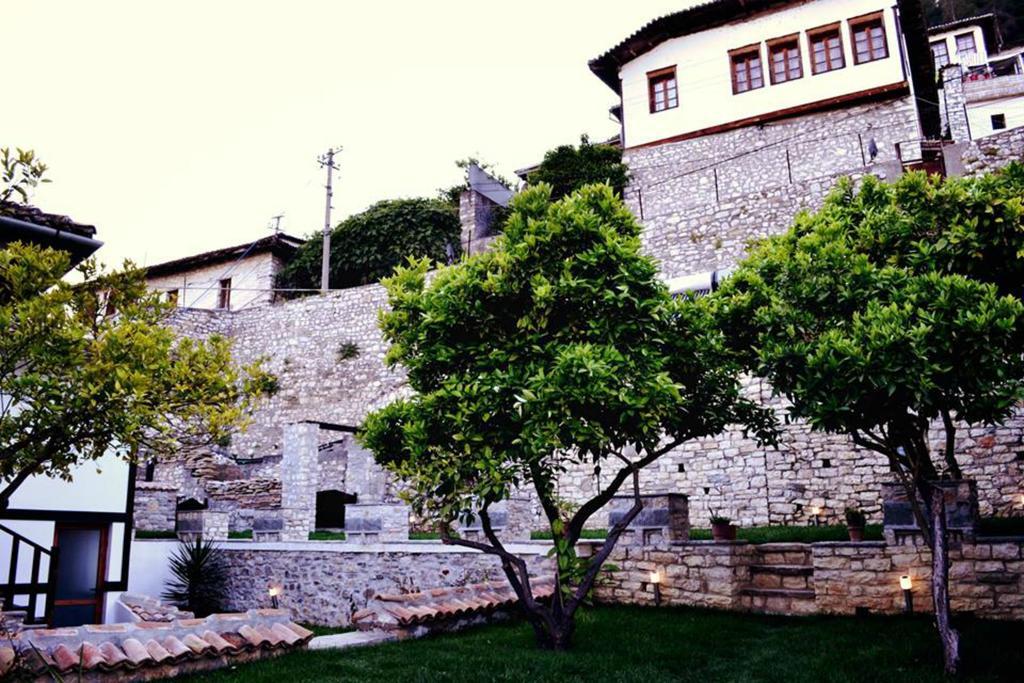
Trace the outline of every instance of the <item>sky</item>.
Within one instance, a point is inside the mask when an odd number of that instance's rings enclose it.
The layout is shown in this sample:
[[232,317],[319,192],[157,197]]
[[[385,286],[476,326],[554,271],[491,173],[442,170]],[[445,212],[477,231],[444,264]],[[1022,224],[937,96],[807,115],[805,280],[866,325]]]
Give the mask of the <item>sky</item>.
[[435,195],[437,189],[462,181],[453,161],[475,154],[507,176],[540,160],[546,150],[589,134],[593,140],[606,139],[619,131],[607,112],[618,97],[590,72],[586,63],[652,19],[692,4],[690,0],[636,0],[628,4],[579,0],[521,0],[501,3],[478,0],[323,2],[297,0],[270,2],[209,0],[198,2],[0,0],[7,100],[0,109],[0,146],[31,148],[48,164],[51,184],[40,186],[31,203],[97,227],[101,260],[113,266],[127,258],[142,266],[269,236],[272,216],[284,213],[281,230],[302,237],[323,227],[325,173],[316,160],[328,147],[343,146],[335,176],[334,223],[382,199]]

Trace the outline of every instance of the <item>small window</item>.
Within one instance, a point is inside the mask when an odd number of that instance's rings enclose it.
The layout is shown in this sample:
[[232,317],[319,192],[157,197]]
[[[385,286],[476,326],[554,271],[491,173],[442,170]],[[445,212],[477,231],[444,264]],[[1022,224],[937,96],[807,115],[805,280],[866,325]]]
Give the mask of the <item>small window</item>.
[[930,44],[931,51],[936,69],[937,71],[950,64],[948,49],[947,44],[945,40],[941,40]]
[[972,55],[977,53],[976,45],[974,35],[973,33],[966,33],[956,36],[956,40],[957,54],[961,56]]
[[845,64],[844,60],[842,43],[838,24],[830,27],[817,30],[809,35],[811,50],[812,74],[820,74],[844,68]]
[[881,15],[876,15],[850,21],[850,27],[853,43],[854,64],[861,64],[887,58],[888,54],[883,20]]
[[772,85],[802,78],[802,64],[798,38],[793,35],[792,37],[769,43],[770,71]]
[[225,309],[230,309],[231,279],[229,278],[220,280],[219,287],[218,308]]
[[648,73],[650,113],[654,113],[678,107],[678,93],[675,66],[670,68]]
[[733,90],[734,95],[763,87],[764,83],[760,51],[760,46],[754,46],[730,52]]
[[165,296],[165,300],[170,304],[177,307],[179,293],[177,289],[166,291]]
[[147,482],[153,482],[155,474],[155,467],[156,463],[155,460],[151,460],[146,463],[144,471],[144,480]]
[[991,117],[991,124],[993,130],[1001,130],[1006,128],[1005,114],[992,114]]

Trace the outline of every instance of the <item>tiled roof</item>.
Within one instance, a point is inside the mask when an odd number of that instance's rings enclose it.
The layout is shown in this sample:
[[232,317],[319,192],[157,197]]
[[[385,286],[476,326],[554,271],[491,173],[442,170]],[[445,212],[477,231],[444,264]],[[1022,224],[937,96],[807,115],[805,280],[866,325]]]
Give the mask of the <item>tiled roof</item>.
[[[376,595],[365,608],[356,612],[351,621],[361,630],[378,629],[391,630],[431,624],[448,620],[482,616],[515,606],[519,599],[506,581],[492,581],[459,587],[437,588],[421,592],[404,594]],[[535,579],[530,580],[534,597],[539,600],[550,598],[555,589],[553,578]]]
[[276,233],[251,243],[239,245],[202,253],[149,266],[145,270],[149,277],[162,276],[195,269],[204,266],[224,262],[237,260],[244,255],[249,256],[269,252],[282,258],[289,258],[299,246],[303,245],[304,240],[281,233]]
[[166,678],[271,656],[305,646],[313,636],[312,632],[290,621],[290,613],[286,610],[267,609],[238,613],[212,615],[204,619],[180,619],[166,623],[142,622],[21,631],[12,640],[14,647],[0,644],[0,680],[9,672],[18,652],[22,661],[20,673],[42,680],[53,680],[52,674],[82,676],[87,680],[121,682]]
[[181,619],[192,619],[196,616],[191,612],[181,610],[173,605],[169,605],[149,596],[124,593],[117,600],[132,617],[132,621],[157,622],[170,622]]
[[85,237],[91,238],[96,234],[96,227],[77,223],[67,216],[47,213],[33,206],[11,202],[0,202],[0,216],[18,220],[38,226],[43,226],[66,231]]

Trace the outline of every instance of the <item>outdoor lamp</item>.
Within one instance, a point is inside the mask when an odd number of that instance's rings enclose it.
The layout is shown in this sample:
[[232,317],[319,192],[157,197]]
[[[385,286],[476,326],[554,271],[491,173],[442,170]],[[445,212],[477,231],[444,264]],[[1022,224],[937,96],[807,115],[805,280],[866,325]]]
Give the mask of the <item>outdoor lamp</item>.
[[909,614],[913,612],[912,590],[912,581],[910,575],[902,575],[899,581],[904,597],[904,611]]
[[661,574],[656,570],[651,572],[649,579],[652,585],[654,594],[654,602],[656,606],[660,606],[661,598],[660,583],[661,585]]
[[271,599],[272,607],[276,609],[279,607],[278,597],[282,592],[280,587],[276,586],[269,586],[268,593]]

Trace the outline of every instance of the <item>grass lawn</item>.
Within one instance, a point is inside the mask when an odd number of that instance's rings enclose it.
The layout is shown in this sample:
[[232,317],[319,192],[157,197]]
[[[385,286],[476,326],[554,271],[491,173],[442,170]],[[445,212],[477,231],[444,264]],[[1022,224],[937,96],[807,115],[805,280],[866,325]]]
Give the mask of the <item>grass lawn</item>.
[[[529,628],[521,623],[487,626],[462,633],[346,651],[299,652],[277,659],[181,680],[208,683],[219,681],[273,682],[328,681],[390,682],[397,681],[631,681],[649,683],[676,681],[787,681],[890,681],[902,683],[942,680],[941,655],[935,631],[928,618],[764,617],[681,608],[650,609],[618,606],[594,608],[580,616],[575,649],[568,654],[537,651]],[[1024,623],[972,621],[962,622],[966,680],[984,681],[1019,681],[1024,670]]]

